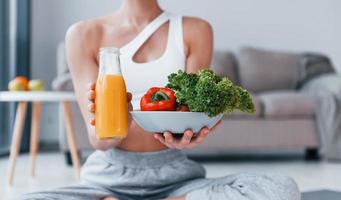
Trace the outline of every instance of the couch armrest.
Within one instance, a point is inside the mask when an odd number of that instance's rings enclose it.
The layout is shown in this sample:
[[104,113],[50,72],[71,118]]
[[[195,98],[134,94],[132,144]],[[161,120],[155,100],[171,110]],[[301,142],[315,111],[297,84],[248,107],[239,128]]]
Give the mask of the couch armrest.
[[341,93],[341,74],[331,73],[332,74],[327,74],[314,78],[311,80],[303,84],[301,88],[299,90],[303,92],[315,93],[324,92],[328,92],[336,95],[340,95]]
[[312,96],[315,102],[315,109],[316,123],[318,130],[321,143],[321,147],[320,151],[326,158],[331,159],[341,159],[341,138],[339,137],[341,128],[341,86],[341,75],[334,73],[320,76],[312,79],[304,84],[300,91],[307,93]]

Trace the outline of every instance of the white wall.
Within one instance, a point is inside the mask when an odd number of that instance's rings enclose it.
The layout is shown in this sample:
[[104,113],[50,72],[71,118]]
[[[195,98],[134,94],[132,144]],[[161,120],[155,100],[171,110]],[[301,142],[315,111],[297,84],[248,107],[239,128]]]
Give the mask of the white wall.
[[[242,45],[252,45],[262,47],[295,51],[319,51],[330,55],[336,66],[341,70],[341,0],[297,0],[293,1],[281,0],[187,0],[160,0],[161,5],[166,9],[178,13],[202,17],[210,21],[215,31],[215,45],[217,49],[230,49],[235,50]],[[109,13],[119,6],[121,0],[33,0],[32,56],[32,77],[44,79],[49,85],[56,74],[56,45],[63,40],[65,32],[70,25],[76,21]],[[57,140],[57,118],[53,116],[57,110],[54,105],[45,105],[44,119],[42,135],[43,140]]]

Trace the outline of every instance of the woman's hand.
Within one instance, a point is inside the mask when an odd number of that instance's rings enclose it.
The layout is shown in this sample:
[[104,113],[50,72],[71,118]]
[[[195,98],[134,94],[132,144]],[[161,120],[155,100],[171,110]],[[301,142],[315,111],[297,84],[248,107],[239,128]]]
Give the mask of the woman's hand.
[[[96,85],[95,83],[90,83],[88,86],[88,91],[87,96],[89,101],[90,101],[88,105],[88,109],[91,113],[92,114],[92,118],[90,122],[89,122],[93,128],[92,128],[94,136],[90,138],[92,146],[96,149],[99,150],[107,150],[115,147],[121,143],[123,139],[111,139],[99,140],[95,135],[95,129],[94,127],[96,122],[95,121],[95,115],[94,115],[96,108],[95,101],[96,95],[95,91]],[[131,111],[132,109],[131,98],[132,100],[132,95],[131,93],[127,93],[128,110]],[[130,126],[132,119],[132,118],[129,112],[128,115],[128,126]]]
[[159,140],[162,143],[168,147],[182,150],[183,149],[190,149],[195,147],[202,143],[209,134],[213,133],[214,130],[221,124],[221,120],[210,129],[208,128],[202,128],[198,134],[194,135],[193,131],[189,130],[185,131],[182,137],[183,138],[178,139],[173,136],[171,132],[157,133],[154,134],[155,139]]

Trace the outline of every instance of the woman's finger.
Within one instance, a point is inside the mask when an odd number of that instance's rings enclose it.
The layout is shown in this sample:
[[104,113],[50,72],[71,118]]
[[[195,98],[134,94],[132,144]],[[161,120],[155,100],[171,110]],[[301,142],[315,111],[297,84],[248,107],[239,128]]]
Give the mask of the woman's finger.
[[171,133],[169,132],[164,132],[163,136],[164,136],[166,143],[171,144],[173,144],[174,140],[174,139]]
[[130,102],[128,105],[128,111],[132,111],[133,110],[133,106]]
[[96,83],[89,83],[87,87],[89,90],[95,90],[96,87]]
[[166,145],[166,143],[164,137],[157,133],[155,133],[154,136],[154,138],[158,140],[165,145]]
[[167,131],[167,133],[166,131],[163,135],[165,139],[166,145],[167,146],[170,148],[178,148],[178,141],[173,137],[172,133]]
[[223,120],[219,120],[210,130],[211,134],[212,133],[221,125],[222,121]]
[[188,130],[186,131],[185,131],[179,143],[181,145],[179,146],[185,147],[190,144],[191,140],[193,136],[193,131],[189,130]]
[[127,92],[127,100],[129,103],[132,99],[132,94],[129,92]]
[[88,109],[89,111],[94,113],[96,109],[95,107],[96,107],[94,103],[90,103],[88,106]]
[[96,93],[94,92],[96,91],[91,90],[87,92],[87,94],[88,100],[92,101],[95,100]]
[[174,146],[166,141],[166,140],[162,133],[155,133],[154,136],[154,138],[160,141],[161,143],[170,148],[174,148]]
[[95,119],[92,119],[90,122],[91,125],[94,126],[95,126]]
[[201,144],[205,139],[208,135],[210,131],[208,128],[203,128],[198,134],[195,139],[193,139],[191,143],[195,144],[198,145],[196,144]]

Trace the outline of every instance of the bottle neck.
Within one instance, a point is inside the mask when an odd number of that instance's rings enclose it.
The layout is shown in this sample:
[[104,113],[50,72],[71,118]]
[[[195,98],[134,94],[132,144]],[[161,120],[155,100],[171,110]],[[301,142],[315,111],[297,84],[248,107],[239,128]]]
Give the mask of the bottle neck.
[[120,53],[119,49],[118,52],[116,54],[116,61],[119,75],[121,75],[122,74],[121,67]]
[[117,75],[122,75],[121,68],[120,58],[120,54],[119,49],[111,48],[103,48],[100,50],[99,59],[100,63],[99,64],[100,70],[99,74],[102,75],[106,74]]

